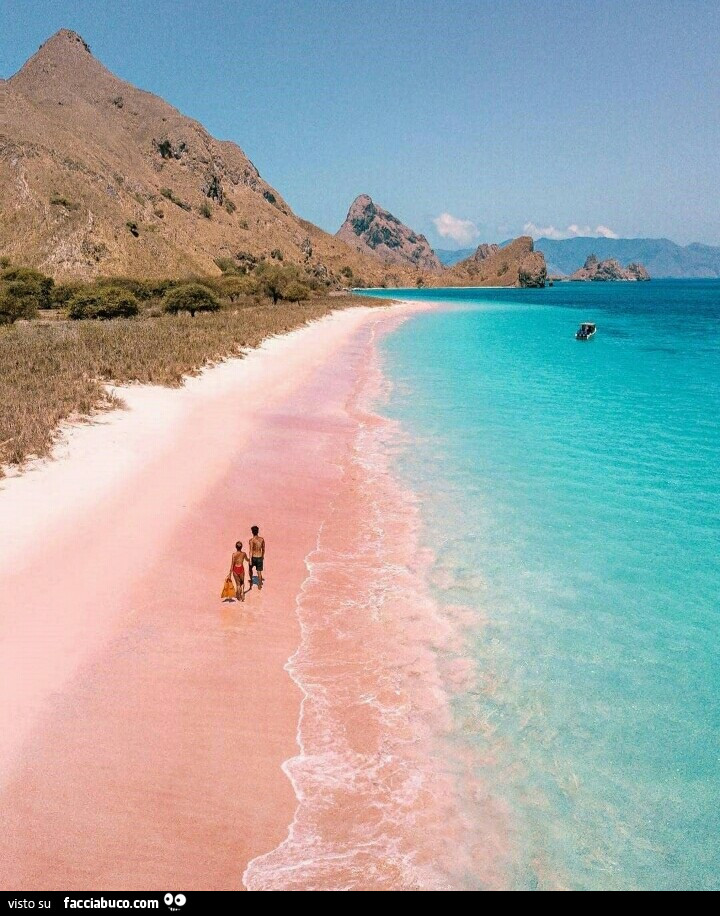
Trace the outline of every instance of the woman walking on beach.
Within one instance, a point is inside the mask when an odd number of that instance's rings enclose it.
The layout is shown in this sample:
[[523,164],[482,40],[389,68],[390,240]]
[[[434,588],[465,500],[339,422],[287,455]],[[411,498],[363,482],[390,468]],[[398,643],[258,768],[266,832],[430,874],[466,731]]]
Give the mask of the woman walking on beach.
[[249,559],[244,551],[242,542],[237,541],[235,551],[232,555],[229,575],[232,575],[236,588],[236,598],[241,601],[245,600],[244,584],[245,576],[245,570],[244,565],[247,561],[249,568]]

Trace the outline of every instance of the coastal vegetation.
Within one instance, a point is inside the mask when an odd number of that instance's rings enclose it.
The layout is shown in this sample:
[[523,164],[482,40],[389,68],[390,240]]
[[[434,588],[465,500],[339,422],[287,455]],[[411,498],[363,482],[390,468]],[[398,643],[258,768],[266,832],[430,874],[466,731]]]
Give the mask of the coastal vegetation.
[[[174,386],[211,364],[258,346],[265,338],[293,330],[336,309],[358,305],[352,296],[328,295],[327,286],[293,266],[261,261],[252,268],[228,258],[220,277],[153,280],[119,277],[57,283],[37,270],[6,264],[0,272],[0,477],[2,466],[21,465],[31,457],[50,454],[61,421],[87,418],[101,410],[118,406],[120,402],[106,386],[136,382]],[[381,300],[363,300],[364,305],[382,304]]]
[[131,292],[121,288],[110,286],[88,291],[76,293],[71,300],[67,311],[68,317],[74,320],[93,319],[131,318],[139,313],[139,306],[137,298]]
[[169,289],[163,298],[162,303],[164,311],[171,314],[177,314],[181,312],[188,312],[193,319],[196,314],[203,312],[212,312],[220,310],[220,302],[211,289],[200,283],[188,283],[177,287]]

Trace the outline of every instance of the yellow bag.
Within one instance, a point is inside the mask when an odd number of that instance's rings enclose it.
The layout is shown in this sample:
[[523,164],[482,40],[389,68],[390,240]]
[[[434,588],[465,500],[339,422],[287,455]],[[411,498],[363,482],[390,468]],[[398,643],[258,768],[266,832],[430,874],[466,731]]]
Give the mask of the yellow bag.
[[223,600],[236,597],[236,589],[232,579],[229,575],[226,579],[222,590],[221,597]]

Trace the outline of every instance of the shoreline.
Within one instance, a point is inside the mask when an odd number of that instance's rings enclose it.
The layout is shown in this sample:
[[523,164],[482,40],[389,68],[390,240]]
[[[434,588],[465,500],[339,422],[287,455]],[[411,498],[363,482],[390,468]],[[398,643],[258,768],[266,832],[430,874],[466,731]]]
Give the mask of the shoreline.
[[[298,802],[280,765],[294,755],[301,694],[284,669],[300,640],[294,602],[307,575],[303,559],[311,553],[340,474],[337,456],[347,450],[353,429],[344,410],[374,327],[417,308],[410,304],[350,308],[268,342],[244,357],[209,369],[177,390],[133,386],[121,391],[129,407],[72,430],[62,456],[4,483],[0,499],[0,580],[3,590],[2,691],[10,700],[0,713],[0,805],[8,828],[0,843],[0,885],[31,889],[71,885],[78,889],[240,888],[245,864],[281,844]],[[220,603],[219,594],[232,542],[256,522],[269,539],[269,580],[261,596],[254,590],[244,605]]]
[[[392,470],[393,454],[407,444],[399,425],[375,412],[376,402],[384,400],[388,385],[380,368],[375,339],[371,341],[345,410],[354,425],[339,481],[314,549],[306,557],[307,574],[296,604],[303,638],[285,667],[303,695],[297,737],[298,752],[283,763],[283,769],[294,788],[299,802],[283,843],[250,861],[242,879],[249,890],[447,890],[460,885],[475,851],[466,849],[467,829],[460,809],[456,773],[436,762],[449,750],[444,740],[451,722],[449,679],[439,663],[438,652],[449,649],[457,636],[432,597],[425,573],[433,556],[419,542],[420,520],[414,495],[404,487]],[[403,319],[398,316],[375,331],[386,334]]]

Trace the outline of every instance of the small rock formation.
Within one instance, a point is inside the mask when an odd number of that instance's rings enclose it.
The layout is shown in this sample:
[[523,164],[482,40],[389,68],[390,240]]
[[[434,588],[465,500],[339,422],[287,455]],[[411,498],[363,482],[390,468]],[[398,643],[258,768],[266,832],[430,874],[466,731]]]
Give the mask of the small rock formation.
[[392,214],[375,204],[368,195],[363,194],[357,197],[350,207],[345,221],[336,234],[337,237],[364,253],[373,255],[387,262],[415,267],[422,270],[438,272],[442,270],[442,265],[424,236],[414,232]]
[[583,267],[575,271],[569,278],[574,281],[645,281],[651,279],[644,265],[635,262],[630,264],[624,269],[617,259],[612,258],[600,261],[595,254],[591,254],[587,258]]
[[[180,141],[175,144],[167,138],[160,141],[153,139],[153,147],[160,155],[162,159],[168,159],[173,158],[177,160],[181,159],[184,153],[188,152],[188,148],[185,141]],[[122,101],[119,106],[114,99],[113,102],[118,107],[122,108],[124,104],[122,97],[118,97]]]
[[204,195],[211,199],[216,200],[218,204],[222,205],[224,199],[224,195],[221,180],[216,174],[213,174],[208,176],[202,188]]

